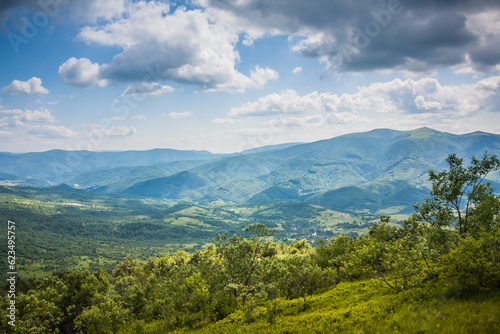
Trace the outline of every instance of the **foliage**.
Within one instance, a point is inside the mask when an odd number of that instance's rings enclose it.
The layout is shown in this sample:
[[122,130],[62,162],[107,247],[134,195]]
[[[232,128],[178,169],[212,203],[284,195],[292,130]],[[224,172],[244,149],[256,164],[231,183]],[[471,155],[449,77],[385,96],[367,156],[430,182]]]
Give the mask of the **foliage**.
[[[362,233],[371,226],[371,217],[335,212],[319,206],[305,203],[276,202],[256,205],[233,205],[227,204],[213,205],[175,204],[168,200],[152,199],[135,199],[119,196],[99,194],[63,187],[43,189],[8,187],[0,186],[0,220],[10,220],[22,223],[22,228],[17,231],[15,244],[19,246],[16,253],[16,263],[21,277],[42,279],[55,271],[96,270],[103,269],[111,273],[120,261],[130,255],[140,264],[152,257],[161,257],[165,254],[173,254],[180,250],[194,251],[208,244],[215,234],[227,232],[231,235],[240,233],[244,226],[262,220],[268,228],[277,228],[271,240],[298,241],[305,239],[310,243],[319,238],[327,238],[355,231]],[[5,277],[7,263],[0,264],[0,277]],[[1,248],[0,253],[6,255],[7,248]]]
[[484,233],[477,239],[470,237],[464,238],[460,240],[456,248],[442,258],[442,273],[444,279],[459,288],[471,288],[475,290],[478,288],[500,288],[500,231],[495,235]]
[[[403,227],[395,227],[387,214],[380,217],[381,223],[373,225],[367,234],[359,237],[337,236],[327,241],[320,238],[314,248],[307,239],[296,240],[288,244],[276,242],[274,229],[261,222],[249,225],[235,233],[216,233],[212,243],[192,252],[179,251],[174,254],[148,258],[143,264],[131,256],[125,257],[108,272],[98,266],[96,271],[80,270],[56,272],[42,280],[20,281],[16,298],[17,324],[15,329],[6,324],[8,299],[3,294],[0,299],[1,331],[7,333],[148,333],[177,332],[226,333],[315,333],[336,332],[349,333],[406,332],[413,333],[434,332],[453,333],[462,331],[467,332],[495,333],[499,331],[500,315],[500,239],[498,202],[489,185],[477,184],[477,193],[469,194],[471,206],[465,210],[457,230],[450,228],[454,215],[438,197],[431,197],[420,207],[420,211],[406,221]],[[462,182],[468,169],[460,166],[461,162],[450,157],[458,174],[441,174],[447,189],[457,189],[452,182]],[[472,165],[486,166],[486,155],[482,162],[474,159]],[[436,210],[426,216],[422,214],[424,208]],[[186,210],[192,207],[181,206],[171,210]]]
[[472,157],[469,167],[463,166],[463,159],[458,157],[454,154],[450,154],[446,160],[449,169],[437,173],[431,170],[429,174],[429,179],[432,184],[431,196],[417,206],[419,213],[419,219],[439,227],[455,226],[461,234],[477,232],[483,228],[490,229],[493,216],[499,212],[499,200],[494,194],[489,182],[483,183],[489,173],[500,169],[500,160],[494,155],[489,157],[486,152],[481,160]]

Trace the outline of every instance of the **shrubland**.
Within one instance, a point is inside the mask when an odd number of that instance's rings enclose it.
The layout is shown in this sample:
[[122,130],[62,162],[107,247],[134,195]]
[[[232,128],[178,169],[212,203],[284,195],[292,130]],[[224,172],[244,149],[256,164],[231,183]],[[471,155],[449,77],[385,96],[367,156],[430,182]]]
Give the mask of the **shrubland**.
[[440,173],[430,172],[432,188],[429,198],[415,206],[416,212],[400,227],[391,226],[389,216],[381,216],[379,223],[370,228],[369,233],[358,237],[342,236],[320,241],[314,248],[305,239],[288,244],[271,241],[274,230],[261,223],[251,224],[235,235],[217,233],[209,246],[190,253],[180,251],[174,254],[151,258],[142,265],[130,256],[121,261],[110,274],[104,270],[59,272],[39,281],[19,281],[16,302],[18,314],[15,328],[7,324],[7,298],[2,293],[1,306],[1,333],[152,333],[175,332],[213,333],[500,333],[500,200],[484,177],[490,172],[500,169],[500,162],[496,157],[485,155],[480,159],[473,158],[468,166],[463,166],[463,160],[451,155],[447,158],[448,168]]

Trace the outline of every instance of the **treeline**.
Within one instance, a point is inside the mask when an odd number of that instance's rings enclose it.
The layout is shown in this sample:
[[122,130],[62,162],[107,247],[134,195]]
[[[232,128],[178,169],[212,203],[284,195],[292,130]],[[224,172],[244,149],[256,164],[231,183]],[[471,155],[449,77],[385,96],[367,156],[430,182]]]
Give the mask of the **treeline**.
[[416,212],[399,228],[390,226],[390,216],[380,216],[381,223],[373,226],[368,234],[358,237],[342,236],[319,242],[319,246],[314,248],[305,240],[290,244],[279,244],[271,240],[274,232],[262,223],[247,226],[240,235],[217,234],[210,246],[190,254],[181,251],[173,255],[151,258],[141,266],[130,256],[118,264],[111,274],[103,270],[56,273],[42,281],[18,282],[16,327],[8,325],[8,300],[5,292],[0,299],[1,333],[76,333],[159,333],[185,328],[211,327],[215,333],[218,327],[232,322],[249,323],[261,320],[273,324],[283,311],[283,301],[300,298],[300,311],[310,308],[311,296],[316,292],[336,286],[339,282],[373,278],[381,282],[379,287],[402,293],[419,289],[443,289],[448,295],[457,296],[491,290],[500,290],[500,201],[489,184],[482,181],[489,172],[500,169],[499,159],[485,155],[481,160],[472,158],[470,166],[465,167],[462,160],[451,154],[447,160],[449,169],[439,173],[430,172],[432,187],[430,197],[416,206]]

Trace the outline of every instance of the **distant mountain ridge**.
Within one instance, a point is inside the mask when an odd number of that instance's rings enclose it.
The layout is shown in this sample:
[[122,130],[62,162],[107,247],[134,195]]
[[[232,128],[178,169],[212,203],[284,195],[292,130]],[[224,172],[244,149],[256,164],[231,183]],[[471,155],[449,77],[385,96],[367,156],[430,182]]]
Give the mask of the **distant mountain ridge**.
[[[293,143],[269,146],[226,155],[200,151],[159,150],[114,152],[86,152],[80,165],[63,173],[61,182],[91,190],[110,193],[114,192],[129,196],[156,197],[205,203],[220,199],[235,203],[255,203],[281,200],[309,202],[332,208],[353,211],[357,209],[373,212],[389,209],[395,212],[407,212],[413,203],[423,198],[428,192],[428,170],[443,170],[446,166],[445,159],[451,152],[468,160],[471,155],[482,156],[486,150],[490,154],[500,155],[500,135],[478,132],[461,135],[456,135],[425,128],[411,131],[401,131],[382,129],[350,134],[310,143]],[[62,163],[71,152],[55,150],[50,152],[18,154],[0,153],[0,173],[4,173],[3,179],[15,175],[24,180],[31,178],[54,183],[53,163]],[[500,172],[490,174],[489,179],[495,184],[500,184]]]
[[75,151],[53,150],[45,152],[21,153],[14,154],[8,153],[0,153],[0,172],[8,174],[13,174],[23,179],[30,178],[44,180],[50,183],[62,183],[66,178],[75,176],[86,172],[121,167],[135,167],[169,163],[177,161],[194,160],[212,160],[220,158],[225,155],[213,154],[207,151],[188,151],[169,149],[154,149],[147,151],[96,152],[90,151]]
[[[491,154],[500,154],[500,136],[477,132],[465,135],[456,135],[440,132],[427,128],[423,128],[412,131],[399,131],[384,129],[346,135],[312,143],[297,145],[276,151],[227,158],[201,165],[185,172],[138,183],[122,192],[129,195],[163,197],[207,202],[218,199],[239,203],[250,202],[254,203],[278,200],[308,201],[337,209],[352,209],[358,205],[372,212],[390,207],[400,211],[408,211],[413,203],[428,195],[428,170],[440,170],[446,167],[445,160],[450,152],[469,159],[471,155],[480,156],[487,150]],[[494,181],[500,181],[499,173],[489,176]],[[395,183],[407,191],[401,193]],[[183,181],[191,186],[182,188]],[[351,187],[349,191],[341,191],[347,187]],[[384,194],[383,189],[389,193]]]

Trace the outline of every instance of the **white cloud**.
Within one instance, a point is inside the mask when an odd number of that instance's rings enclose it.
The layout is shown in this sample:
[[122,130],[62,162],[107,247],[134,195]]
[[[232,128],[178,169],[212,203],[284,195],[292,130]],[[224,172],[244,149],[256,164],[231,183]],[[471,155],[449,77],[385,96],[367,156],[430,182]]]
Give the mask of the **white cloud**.
[[97,0],[88,0],[86,1],[78,1],[74,3],[73,16],[81,19],[95,23],[99,20],[110,20],[115,19],[119,17],[125,12],[128,0],[109,0],[105,1]]
[[123,117],[118,116],[115,116],[108,118],[113,121],[122,121],[126,119]]
[[18,114],[22,114],[23,112],[22,110],[18,109],[6,110],[8,109],[2,109],[2,106],[0,106],[0,114],[14,115]]
[[105,86],[108,84],[107,80],[100,78],[100,65],[96,63],[92,63],[89,59],[85,58],[81,58],[77,59],[75,57],[71,57],[64,63],[60,66],[58,71],[60,78],[65,82],[77,86],[81,87],[90,88],[96,85],[101,86]]
[[193,113],[190,111],[186,111],[184,112],[170,112],[168,115],[172,118],[176,119],[183,118],[192,117]]
[[295,67],[292,71],[293,74],[297,74],[301,72],[302,72],[302,67],[298,66],[300,67]]
[[357,114],[364,111],[370,111],[380,113],[444,113],[458,117],[462,117],[470,115],[481,109],[497,111],[498,94],[500,87],[500,76],[486,78],[471,84],[442,86],[435,78],[424,78],[416,81],[411,79],[403,80],[397,79],[384,83],[380,82],[365,86],[359,87],[356,93],[339,95],[331,93],[319,93],[315,91],[301,96],[295,90],[287,90],[262,97],[255,101],[249,102],[240,107],[231,108],[229,116],[233,118],[278,115],[303,115],[314,112],[328,112],[338,114],[344,112]]
[[137,133],[135,127],[129,127],[131,128],[123,127],[116,127],[112,129],[106,132],[105,131],[106,136],[131,136]]
[[78,135],[78,133],[71,130],[63,126],[43,125],[35,125],[30,127],[27,131],[28,134],[35,134],[42,135],[47,138],[61,138],[59,137],[67,138],[74,137]]
[[230,117],[255,116],[261,116],[287,114],[302,114],[314,111],[327,111],[332,109],[331,105],[339,98],[335,95],[327,93],[320,94],[315,91],[309,94],[301,96],[294,90],[285,90],[280,93],[274,93],[260,98],[256,101],[247,103],[241,107],[231,108]]
[[[4,110],[0,105],[0,114],[9,115],[0,119],[0,128],[5,128],[16,129],[15,133],[19,134],[23,133],[40,135],[46,138],[68,138],[78,136],[77,132],[71,130],[66,127],[47,124],[45,123],[56,123],[58,122],[56,118],[49,110],[42,108],[35,110]],[[14,132],[7,131],[3,131],[5,135],[12,134]]]
[[241,57],[235,47],[239,39],[240,30],[229,24],[222,12],[196,9],[190,11],[181,6],[172,11],[167,3],[155,1],[138,1],[127,5],[124,13],[120,17],[82,28],[78,37],[86,42],[118,47],[124,50],[115,56],[111,63],[98,65],[85,58],[69,58],[60,68],[59,73],[63,81],[82,87],[103,86],[111,83],[171,80],[199,85],[203,91],[243,91],[250,88],[260,88],[270,80],[278,79],[278,73],[272,69],[255,66],[248,76],[239,72],[235,68]]
[[33,77],[26,81],[14,80],[7,86],[2,89],[3,92],[10,94],[49,94],[49,90],[43,87],[41,79],[37,77]]
[[121,95],[145,95],[152,96],[161,95],[169,92],[173,92],[175,89],[169,86],[160,84],[155,82],[142,82],[140,83],[134,83],[129,85]]
[[23,126],[30,123],[39,122],[57,122],[56,118],[53,116],[49,110],[41,108],[42,109],[32,111],[30,110],[26,110],[20,113],[16,113],[10,118],[9,125],[14,127]]
[[138,120],[142,120],[146,119],[146,115],[135,115],[131,117],[133,118],[132,119]]
[[0,131],[0,137],[5,136],[9,136],[13,134],[12,132],[4,131]]

